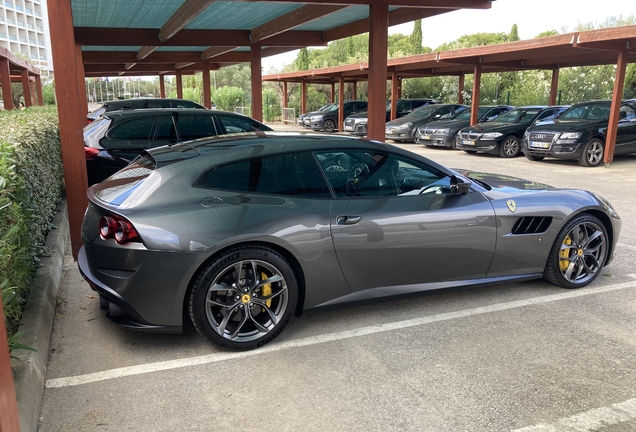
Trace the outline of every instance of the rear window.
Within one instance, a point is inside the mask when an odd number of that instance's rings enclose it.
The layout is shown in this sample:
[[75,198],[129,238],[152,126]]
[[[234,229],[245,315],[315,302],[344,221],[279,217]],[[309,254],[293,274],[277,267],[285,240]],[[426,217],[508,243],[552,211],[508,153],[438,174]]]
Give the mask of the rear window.
[[143,117],[125,121],[123,122],[113,128],[108,134],[110,139],[131,140],[147,140],[150,138],[155,118],[156,117]]
[[123,169],[113,175],[103,182],[95,186],[94,193],[96,197],[102,201],[112,205],[121,205],[144,181],[154,170],[156,165],[152,159],[145,156],[140,156]]
[[112,119],[106,118],[101,118],[96,120],[84,127],[83,132],[84,140],[86,146],[97,148],[99,147],[99,141],[105,134],[108,129]]

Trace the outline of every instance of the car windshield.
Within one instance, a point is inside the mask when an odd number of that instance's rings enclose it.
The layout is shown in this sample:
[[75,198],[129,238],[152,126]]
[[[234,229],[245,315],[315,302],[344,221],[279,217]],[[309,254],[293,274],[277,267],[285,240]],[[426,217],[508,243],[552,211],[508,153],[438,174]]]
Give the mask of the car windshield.
[[560,120],[564,119],[569,120],[599,120],[608,119],[611,105],[609,101],[606,103],[591,103],[574,106],[563,112],[559,117]]
[[422,118],[431,116],[434,112],[435,110],[432,108],[422,108],[411,112],[407,117],[412,118]]
[[537,116],[541,109],[525,110],[527,109],[516,109],[510,111],[507,113],[500,116],[495,120],[498,122],[502,122],[515,123],[525,121],[531,121]]

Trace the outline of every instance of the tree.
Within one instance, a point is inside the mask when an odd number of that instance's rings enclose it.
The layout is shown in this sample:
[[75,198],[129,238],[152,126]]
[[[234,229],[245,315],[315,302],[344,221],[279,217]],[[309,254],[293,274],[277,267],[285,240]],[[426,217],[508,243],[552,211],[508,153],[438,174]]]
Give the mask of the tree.
[[519,41],[520,39],[519,35],[518,34],[518,28],[516,24],[513,24],[513,25],[510,32],[508,36],[508,41],[510,42]]
[[419,19],[414,21],[414,28],[410,38],[411,44],[411,54],[420,54],[423,52],[422,47],[422,21],[423,20]]
[[309,58],[308,49],[306,48],[302,48],[299,52],[297,59],[297,62],[298,70],[302,70],[301,71],[310,69],[309,68]]
[[233,111],[237,106],[241,106],[244,104],[245,96],[245,92],[241,88],[232,86],[225,86],[217,89],[216,90],[213,95],[213,99],[218,108],[222,110],[229,111]]

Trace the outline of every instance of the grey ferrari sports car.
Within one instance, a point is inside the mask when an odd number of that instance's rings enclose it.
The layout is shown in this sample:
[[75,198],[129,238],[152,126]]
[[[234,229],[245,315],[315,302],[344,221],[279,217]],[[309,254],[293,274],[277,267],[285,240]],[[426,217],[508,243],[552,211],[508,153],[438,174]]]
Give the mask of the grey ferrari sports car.
[[291,317],[313,308],[450,287],[541,278],[564,288],[580,288],[592,282],[612,259],[620,230],[620,218],[607,200],[589,191],[556,188],[515,178],[449,169],[421,156],[384,143],[343,136],[260,132],[208,138],[148,150],[124,169],[88,190],[89,204],[82,226],[83,245],[78,258],[79,267],[112,321],[135,330],[179,332],[188,317],[203,336],[226,349],[251,349],[267,343],[279,335]]

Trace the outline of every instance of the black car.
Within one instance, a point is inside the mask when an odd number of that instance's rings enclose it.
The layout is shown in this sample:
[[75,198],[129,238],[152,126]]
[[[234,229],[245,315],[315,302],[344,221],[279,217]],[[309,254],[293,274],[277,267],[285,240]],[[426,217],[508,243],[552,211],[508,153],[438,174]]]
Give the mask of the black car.
[[87,116],[88,124],[98,118],[103,114],[107,112],[119,110],[141,109],[160,108],[183,108],[206,109],[204,106],[188,100],[163,98],[135,98],[133,99],[106,101],[99,108],[90,112]]
[[[335,103],[321,111],[317,111],[307,114],[305,117],[304,125],[316,131],[333,132],[338,129],[339,103]],[[344,108],[344,118],[358,112],[366,111],[368,106],[368,102],[356,100],[354,101],[345,101],[343,106]]]
[[[396,102],[396,118],[400,118],[409,114],[414,110],[425,105],[440,103],[438,100],[427,98],[418,98],[416,99],[398,99]],[[365,112],[353,114],[345,119],[344,126],[344,131],[353,134],[351,135],[364,136],[367,132],[367,126],[368,112]],[[391,103],[387,101],[386,112],[386,122],[391,121]]]
[[453,116],[468,109],[468,106],[459,104],[435,104],[420,107],[404,117],[391,121],[386,124],[385,137],[393,141],[410,142],[414,142],[416,130],[421,126],[432,121],[451,118]]
[[[611,105],[611,101],[591,101],[577,104],[572,106],[557,119],[528,128],[522,140],[522,148],[527,158],[533,161],[539,161],[547,157],[563,159],[577,159],[582,166],[596,166],[602,163],[604,153]],[[615,154],[626,154],[636,152],[636,99],[622,101],[619,113],[619,119],[615,147]]]
[[532,124],[552,119],[557,116],[567,108],[566,106],[526,106],[516,108],[502,115],[492,122],[481,123],[461,129],[458,133],[458,137],[456,141],[456,147],[469,153],[483,152],[497,155],[508,158],[517,157],[521,151],[520,142],[526,129]]
[[[315,112],[315,111],[311,111],[309,112],[303,113],[298,116],[297,120],[298,126],[304,126],[304,120],[307,115],[311,113]],[[329,104],[324,105],[316,111],[318,111],[323,111],[332,105],[333,105],[333,103],[329,103]]]
[[[471,110],[469,109],[457,114],[450,119],[431,122],[418,128],[415,137],[415,142],[429,146],[435,146],[456,149],[455,141],[459,130],[470,125]],[[496,106],[480,106],[478,110],[478,123],[493,121],[501,115],[515,108],[508,105],[498,105]]]
[[85,152],[89,185],[100,182],[126,166],[145,149],[211,136],[242,132],[271,131],[269,127],[253,119],[236,113],[221,111],[182,109],[144,109],[140,110],[116,111],[106,113],[101,117],[84,128]]

